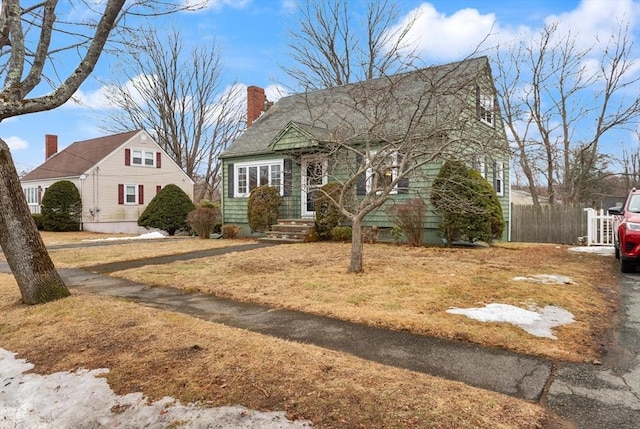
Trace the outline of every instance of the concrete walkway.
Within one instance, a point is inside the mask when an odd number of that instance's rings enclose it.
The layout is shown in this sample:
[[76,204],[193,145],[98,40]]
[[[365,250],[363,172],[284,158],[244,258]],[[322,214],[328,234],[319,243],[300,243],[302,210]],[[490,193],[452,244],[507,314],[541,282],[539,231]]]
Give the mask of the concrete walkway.
[[[294,341],[312,344],[358,356],[370,360],[463,382],[470,385],[533,401],[540,401],[568,422],[550,424],[549,428],[597,428],[636,429],[640,426],[640,275],[626,275],[622,281],[623,302],[620,313],[619,327],[602,365],[557,363],[555,372],[551,361],[531,356],[459,342],[370,327],[305,313],[217,298],[210,295],[184,292],[173,288],[151,287],[104,275],[110,272],[152,264],[197,258],[270,246],[270,244],[257,243],[157,258],[99,265],[85,269],[59,269],[70,288],[85,292],[120,297],[153,307],[188,314],[206,320]],[[9,272],[6,263],[0,263],[0,271]]]

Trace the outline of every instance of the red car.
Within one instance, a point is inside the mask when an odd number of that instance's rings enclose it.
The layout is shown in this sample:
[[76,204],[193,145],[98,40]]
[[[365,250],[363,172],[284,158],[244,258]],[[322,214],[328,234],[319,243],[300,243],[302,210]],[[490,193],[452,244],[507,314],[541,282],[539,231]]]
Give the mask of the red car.
[[623,206],[610,208],[607,212],[614,216],[613,226],[614,230],[615,257],[620,260],[622,273],[627,273],[636,272],[638,262],[640,262],[640,191],[633,188],[630,192]]

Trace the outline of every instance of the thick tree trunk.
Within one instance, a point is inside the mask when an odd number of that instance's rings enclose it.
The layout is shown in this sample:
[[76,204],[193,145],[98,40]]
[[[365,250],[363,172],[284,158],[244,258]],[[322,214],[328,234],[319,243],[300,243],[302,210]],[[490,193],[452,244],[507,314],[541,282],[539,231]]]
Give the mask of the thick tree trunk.
[[68,296],[70,294],[62,279],[57,272],[50,258],[26,203],[17,173],[7,144],[0,138],[0,245],[19,287],[24,303],[29,304],[35,304],[47,302]]
[[351,273],[359,273],[363,272],[363,249],[362,226],[362,220],[357,217],[352,220],[352,238],[351,255],[350,264],[348,272]]

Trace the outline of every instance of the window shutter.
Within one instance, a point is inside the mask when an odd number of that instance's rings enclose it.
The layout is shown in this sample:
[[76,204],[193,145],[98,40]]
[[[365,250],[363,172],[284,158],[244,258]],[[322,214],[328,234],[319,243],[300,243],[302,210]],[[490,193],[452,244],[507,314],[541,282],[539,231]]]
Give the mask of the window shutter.
[[118,184],[118,204],[124,204],[124,184]]
[[144,185],[138,185],[138,201],[140,205],[144,204]]
[[480,89],[479,85],[477,86],[476,87],[476,115],[477,119],[481,119],[481,114],[480,95]]
[[41,205],[42,201],[42,187],[40,186],[38,186],[37,190],[38,194],[37,195],[37,199],[38,205]]
[[283,196],[291,196],[292,190],[292,159],[284,159],[283,162],[284,166],[283,177],[284,183]]
[[161,168],[161,152],[156,152],[156,166],[157,168]]
[[[408,175],[404,176],[398,180],[397,187],[397,193],[400,194],[407,194],[409,191],[409,179]],[[404,155],[398,154],[398,165],[402,164],[402,162],[404,159]],[[404,170],[406,170],[408,166],[408,162],[405,166]]]
[[227,177],[227,195],[230,199],[234,197],[234,164],[228,164]]
[[162,187],[161,185],[157,185],[156,188],[156,194],[157,194],[161,191]]
[[[356,195],[366,195],[366,173],[361,173],[363,174],[358,175],[356,182]],[[364,158],[361,154],[356,154],[356,170],[363,166]]]
[[125,151],[125,162],[124,160],[125,166],[130,166],[131,162],[131,150],[128,148],[126,148]]

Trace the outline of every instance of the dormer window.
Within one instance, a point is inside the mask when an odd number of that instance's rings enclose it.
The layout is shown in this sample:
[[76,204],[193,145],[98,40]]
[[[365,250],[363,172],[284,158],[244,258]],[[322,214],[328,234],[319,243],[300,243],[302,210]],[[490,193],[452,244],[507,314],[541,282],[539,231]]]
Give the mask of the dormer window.
[[480,121],[493,127],[494,125],[494,110],[495,112],[494,98],[492,95],[482,92],[478,87],[477,96],[477,111]]

